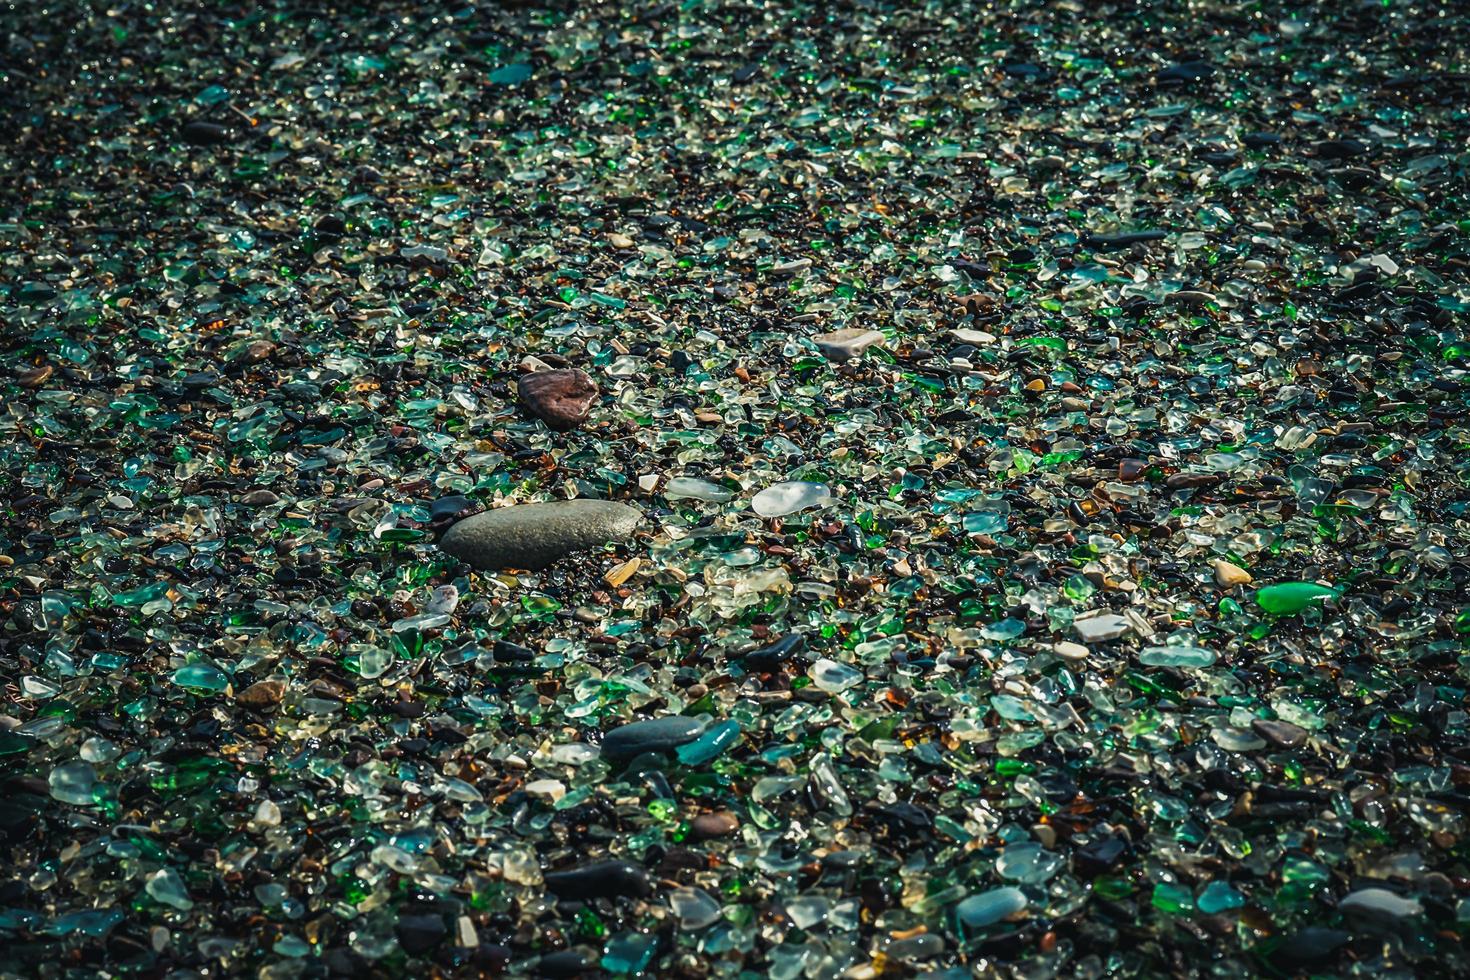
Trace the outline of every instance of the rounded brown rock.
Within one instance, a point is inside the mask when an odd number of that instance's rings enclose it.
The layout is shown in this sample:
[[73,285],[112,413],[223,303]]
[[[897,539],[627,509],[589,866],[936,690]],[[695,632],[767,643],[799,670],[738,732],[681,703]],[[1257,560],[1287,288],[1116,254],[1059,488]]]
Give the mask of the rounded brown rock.
[[727,836],[737,831],[741,823],[736,815],[727,811],[700,814],[691,821],[691,828],[695,835],[703,839],[713,839]]
[[283,700],[286,686],[283,680],[276,679],[265,679],[252,684],[240,691],[236,698],[237,702],[247,707],[259,710],[264,710],[275,707]]
[[600,394],[598,387],[586,373],[576,368],[530,372],[521,376],[518,383],[520,400],[527,410],[556,431],[570,431],[586,421]]

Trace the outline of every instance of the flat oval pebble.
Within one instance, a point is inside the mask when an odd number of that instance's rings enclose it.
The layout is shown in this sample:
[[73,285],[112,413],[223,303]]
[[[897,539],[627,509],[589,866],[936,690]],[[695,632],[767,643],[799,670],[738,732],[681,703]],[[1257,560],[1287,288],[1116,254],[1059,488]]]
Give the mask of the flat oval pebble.
[[950,333],[954,338],[962,343],[980,346],[992,344],[997,341],[997,337],[989,332],[968,328],[952,328]]
[[705,725],[696,719],[674,715],[632,722],[614,729],[604,736],[601,743],[601,750],[604,757],[615,760],[626,760],[647,752],[660,753],[668,752],[696,739],[703,733]]
[[441,549],[479,569],[494,570],[511,568],[538,570],[572,553],[599,548],[608,543],[627,540],[642,519],[641,511],[622,503],[593,500],[573,500],[513,505],[485,512],[462,520],[450,527],[439,543]]
[[765,518],[781,517],[814,507],[822,506],[832,499],[829,487],[825,483],[800,481],[789,481],[776,484],[759,491],[752,499],[752,510],[758,515]]
[[653,893],[653,883],[647,871],[629,862],[620,860],[605,860],[590,863],[566,870],[546,873],[543,878],[547,890],[566,898],[578,898],[647,897]]
[[1420,915],[1424,912],[1422,904],[1416,900],[1400,896],[1396,893],[1383,888],[1370,887],[1358,890],[1344,897],[1338,906],[1341,911],[1358,916],[1382,916],[1394,919]]
[[1103,642],[1121,637],[1132,628],[1126,618],[1112,613],[1104,613],[1099,615],[1091,616],[1074,620],[1073,627],[1080,637],[1087,642]]
[[734,498],[736,492],[713,482],[689,477],[675,477],[667,481],[664,488],[664,495],[670,499],[694,499],[716,503],[726,502]]

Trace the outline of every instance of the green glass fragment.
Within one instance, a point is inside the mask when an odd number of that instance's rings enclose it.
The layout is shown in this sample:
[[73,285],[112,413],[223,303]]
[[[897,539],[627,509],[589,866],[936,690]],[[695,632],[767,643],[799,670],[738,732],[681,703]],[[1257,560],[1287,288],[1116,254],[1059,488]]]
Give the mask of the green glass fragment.
[[1264,587],[1258,590],[1255,595],[1255,601],[1265,611],[1274,615],[1290,615],[1298,613],[1315,603],[1340,597],[1342,589],[1328,587],[1310,582],[1286,582]]

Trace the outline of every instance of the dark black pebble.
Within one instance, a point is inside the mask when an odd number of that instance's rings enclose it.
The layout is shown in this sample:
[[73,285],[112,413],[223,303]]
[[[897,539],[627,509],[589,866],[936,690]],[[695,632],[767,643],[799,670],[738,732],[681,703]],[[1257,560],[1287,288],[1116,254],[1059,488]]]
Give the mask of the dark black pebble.
[[589,957],[577,950],[565,950],[541,956],[536,968],[537,976],[553,980],[561,980],[578,976],[593,969],[595,965]]
[[462,495],[452,495],[436,499],[430,507],[431,517],[435,519],[455,516],[472,506],[472,501]]
[[1330,958],[1351,939],[1351,934],[1343,930],[1318,927],[1307,927],[1287,937],[1271,954],[1270,958],[1276,965],[1286,968],[1299,968],[1321,963]]
[[1129,846],[1126,840],[1119,836],[1105,836],[1092,839],[1075,853],[1078,873],[1095,875],[1105,872],[1117,866],[1127,852]]
[[181,134],[184,140],[191,144],[204,146],[225,144],[235,141],[238,132],[232,127],[217,123],[203,120],[196,120],[185,124]]
[[568,870],[546,873],[544,879],[547,890],[564,899],[581,899],[622,897],[645,898],[653,893],[652,881],[645,870],[625,861],[609,860],[592,863]]
[[1114,233],[1099,235],[1087,235],[1084,239],[1084,244],[1091,248],[1101,251],[1114,251],[1124,249],[1136,244],[1161,240],[1166,237],[1166,232],[1159,230],[1143,230],[1145,231]]
[[1308,738],[1308,732],[1299,726],[1285,721],[1266,719],[1254,719],[1251,723],[1252,729],[1263,738],[1277,747],[1290,748],[1300,745]]
[[1214,66],[1208,62],[1196,60],[1172,65],[1157,72],[1155,78],[1158,83],[1168,85],[1180,85],[1200,81],[1213,76],[1216,70]]
[[430,951],[443,942],[447,935],[447,928],[442,916],[435,914],[410,914],[401,916],[396,926],[396,932],[399,943],[406,952],[416,955]]
[[801,649],[804,642],[804,635],[795,633],[784,637],[774,643],[745,655],[743,662],[747,670],[758,672],[771,672],[779,669],[780,665],[791,658]]
[[602,754],[606,758],[614,760],[627,760],[648,752],[668,752],[698,737],[703,729],[703,725],[695,719],[675,715],[635,722],[614,729],[606,734],[601,743]]
[[1323,159],[1348,159],[1366,154],[1369,149],[1368,145],[1360,140],[1352,139],[1340,139],[1323,141],[1316,143],[1313,148],[1316,156]]

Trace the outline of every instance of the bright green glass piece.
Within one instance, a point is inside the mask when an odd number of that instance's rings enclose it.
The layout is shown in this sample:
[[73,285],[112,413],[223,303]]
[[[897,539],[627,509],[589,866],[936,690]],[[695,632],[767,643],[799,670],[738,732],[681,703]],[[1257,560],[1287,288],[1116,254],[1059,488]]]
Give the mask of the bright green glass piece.
[[1275,615],[1290,615],[1298,613],[1317,601],[1336,598],[1342,594],[1342,589],[1328,587],[1309,582],[1286,582],[1260,588],[1255,595],[1255,601],[1264,610]]

